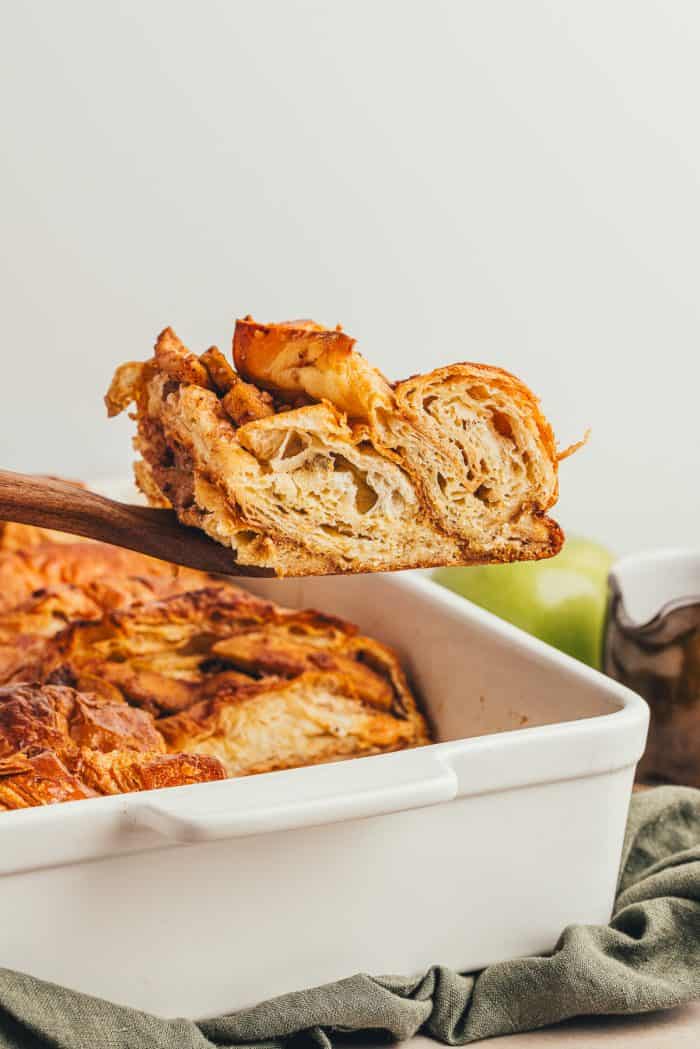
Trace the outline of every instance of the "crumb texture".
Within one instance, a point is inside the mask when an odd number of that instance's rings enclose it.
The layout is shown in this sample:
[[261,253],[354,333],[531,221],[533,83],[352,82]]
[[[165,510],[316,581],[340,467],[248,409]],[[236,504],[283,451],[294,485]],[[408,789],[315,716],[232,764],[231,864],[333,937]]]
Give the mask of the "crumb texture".
[[158,338],[151,360],[122,364],[105,398],[110,415],[135,404],[136,481],[153,506],[172,506],[183,523],[199,527],[231,550],[235,562],[271,569],[280,575],[322,574],[539,559],[554,555],[562,545],[562,530],[547,514],[557,497],[558,457],[553,433],[530,389],[508,372],[481,364],[457,363],[393,385],[355,349],[354,340],[341,330],[326,329],[308,320],[263,325],[248,318],[235,323],[232,363],[214,346],[197,357],[168,327]]

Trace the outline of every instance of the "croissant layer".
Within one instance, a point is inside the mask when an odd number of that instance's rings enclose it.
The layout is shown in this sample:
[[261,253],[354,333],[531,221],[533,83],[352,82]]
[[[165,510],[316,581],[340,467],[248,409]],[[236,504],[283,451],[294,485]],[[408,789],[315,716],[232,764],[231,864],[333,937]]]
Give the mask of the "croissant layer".
[[224,580],[174,569],[94,543],[65,541],[38,531],[9,526],[0,532],[0,576],[5,584],[0,617],[0,810],[220,779],[397,750],[430,742],[430,733],[395,652],[342,619],[312,610],[291,610],[259,598]]
[[117,370],[105,400],[110,416],[136,404],[136,482],[153,505],[174,507],[182,523],[199,527],[230,549],[236,562],[271,569],[280,575],[322,574],[537,559],[554,555],[564,541],[560,527],[546,514],[557,498],[558,456],[553,434],[532,392],[519,380],[501,369],[470,363],[454,364],[392,385],[355,350],[354,340],[342,331],[326,329],[309,320],[263,325],[247,318],[235,324],[232,365],[214,346],[199,357],[189,351],[170,328],[160,334],[150,361],[125,363]]

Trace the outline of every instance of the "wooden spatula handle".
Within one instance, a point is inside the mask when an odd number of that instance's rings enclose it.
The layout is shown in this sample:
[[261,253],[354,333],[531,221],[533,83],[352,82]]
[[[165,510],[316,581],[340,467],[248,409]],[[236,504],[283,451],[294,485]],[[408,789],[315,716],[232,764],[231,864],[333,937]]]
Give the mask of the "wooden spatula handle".
[[235,565],[233,552],[209,539],[203,532],[181,525],[173,511],[125,504],[103,497],[80,486],[58,478],[22,474],[0,470],[0,520],[23,523],[70,533],[128,548],[154,557],[206,571],[235,575],[270,575],[268,571]]

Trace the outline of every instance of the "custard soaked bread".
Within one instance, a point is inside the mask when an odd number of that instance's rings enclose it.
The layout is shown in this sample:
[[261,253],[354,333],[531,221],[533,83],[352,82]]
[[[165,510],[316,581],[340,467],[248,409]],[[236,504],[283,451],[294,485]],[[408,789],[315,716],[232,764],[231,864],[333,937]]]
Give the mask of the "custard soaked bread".
[[394,652],[341,619],[312,610],[290,610],[258,598],[225,580],[183,569],[104,544],[56,537],[39,529],[9,525],[0,531],[0,686],[0,769],[0,810],[223,778],[396,750],[430,742],[429,731]]
[[136,404],[136,481],[153,505],[174,507],[182,523],[198,526],[231,550],[236,563],[270,568],[280,575],[320,574],[537,559],[554,555],[564,541],[559,526],[546,514],[557,498],[558,454],[552,431],[530,390],[509,373],[479,364],[455,364],[392,385],[360,355],[348,334],[306,321],[264,325],[247,318],[236,323],[233,347],[234,368],[215,347],[196,357],[169,328],[159,336],[152,360],[126,363],[117,370],[106,398],[110,416]]
[[352,624],[312,611],[292,611],[259,599],[235,587],[228,585],[205,588],[107,613],[98,623],[75,623],[45,643],[41,658],[23,666],[18,676],[100,693],[101,700],[140,708],[138,714],[151,718],[170,751],[219,759],[229,775],[243,775],[395,750],[430,742],[427,726],[415,703],[396,655],[386,646],[360,634]]
[[17,674],[32,661],[32,654],[43,651],[43,642],[75,620],[97,620],[107,611],[204,586],[211,580],[207,575],[102,543],[90,542],[24,525],[7,524],[0,528],[0,684],[17,679]]

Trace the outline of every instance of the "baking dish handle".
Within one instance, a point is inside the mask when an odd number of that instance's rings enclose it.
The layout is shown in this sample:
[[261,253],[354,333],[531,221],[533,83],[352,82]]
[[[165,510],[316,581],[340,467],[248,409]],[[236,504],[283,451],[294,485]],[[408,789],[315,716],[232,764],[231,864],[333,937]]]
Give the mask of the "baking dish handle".
[[137,806],[129,813],[130,821],[140,827],[147,827],[174,841],[191,843],[280,831],[398,812],[454,800],[458,786],[456,774],[443,757],[416,750],[398,754],[231,780],[189,790],[187,798],[177,797],[177,788]]

